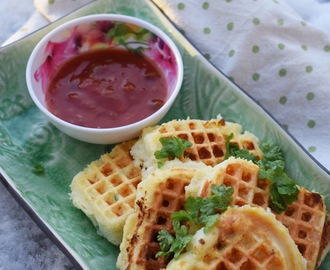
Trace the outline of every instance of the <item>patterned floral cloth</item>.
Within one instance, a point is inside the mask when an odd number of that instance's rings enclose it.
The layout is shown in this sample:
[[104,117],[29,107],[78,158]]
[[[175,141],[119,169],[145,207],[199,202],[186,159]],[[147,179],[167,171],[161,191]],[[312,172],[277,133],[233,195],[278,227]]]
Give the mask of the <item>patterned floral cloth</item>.
[[[283,0],[153,0],[186,36],[211,62],[248,93],[277,119],[281,125],[285,128],[323,165],[330,170],[330,67],[330,35],[305,21]],[[52,21],[87,3],[92,0],[35,0],[35,6],[44,19]]]

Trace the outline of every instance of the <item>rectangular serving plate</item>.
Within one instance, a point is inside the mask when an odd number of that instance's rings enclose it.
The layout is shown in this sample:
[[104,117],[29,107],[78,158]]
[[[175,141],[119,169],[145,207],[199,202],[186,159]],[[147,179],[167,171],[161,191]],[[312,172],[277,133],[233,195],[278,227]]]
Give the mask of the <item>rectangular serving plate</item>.
[[[100,155],[111,149],[112,145],[92,145],[75,140],[63,134],[50,124],[35,106],[29,96],[25,81],[25,67],[32,49],[44,35],[57,26],[69,20],[86,15],[105,13],[125,14],[146,20],[164,30],[174,41],[181,52],[184,64],[184,79],[181,91],[172,108],[162,121],[187,118],[210,119],[220,114],[228,121],[238,122],[245,129],[255,134],[262,140],[271,140],[280,146],[285,154],[288,174],[300,185],[319,192],[325,196],[327,206],[330,210],[330,173],[313,159],[288,132],[281,128],[275,119],[242,90],[206,60],[172,24],[164,14],[149,0],[99,0],[89,4],[82,8],[19,41],[0,49],[0,122],[0,180],[35,221],[72,261],[79,269],[115,269],[119,249],[98,235],[95,228],[87,217],[72,205],[69,194],[70,190],[69,186],[74,175],[83,169],[92,161],[98,159]],[[330,256],[328,255],[319,269],[323,270],[330,269]],[[36,165],[42,165],[45,169],[44,174],[38,175],[33,172]]]

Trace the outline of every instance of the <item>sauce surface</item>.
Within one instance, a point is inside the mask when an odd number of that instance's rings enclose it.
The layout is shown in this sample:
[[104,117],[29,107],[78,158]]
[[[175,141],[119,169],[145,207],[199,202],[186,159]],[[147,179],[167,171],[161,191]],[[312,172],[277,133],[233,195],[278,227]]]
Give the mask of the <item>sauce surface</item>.
[[164,76],[160,70],[146,58],[134,52],[121,49],[101,49],[95,51],[84,53],[65,62],[51,78],[46,94],[46,104],[48,108],[53,114],[62,119],[69,122],[80,126],[98,128],[106,128],[124,126],[143,119],[157,111],[163,105],[167,98],[168,92],[168,88]]

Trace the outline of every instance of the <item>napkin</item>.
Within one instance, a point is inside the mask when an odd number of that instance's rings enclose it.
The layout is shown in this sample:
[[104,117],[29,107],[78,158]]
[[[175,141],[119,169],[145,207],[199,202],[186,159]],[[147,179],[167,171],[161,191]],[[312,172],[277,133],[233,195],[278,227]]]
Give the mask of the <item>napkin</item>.
[[190,0],[153,0],[187,37],[211,62],[248,93],[267,110],[320,162],[327,168],[330,169],[330,67],[330,35],[305,21],[284,1],[278,0],[225,0],[221,1],[217,0],[200,1]]
[[[288,3],[297,5],[298,1],[288,0],[152,0],[169,18],[204,56],[232,80],[243,89],[276,118],[278,122],[292,134],[309,153],[315,157],[323,166],[330,170],[330,61],[330,32],[327,32],[313,22],[317,16],[310,16],[311,22],[304,20]],[[43,24],[42,20],[53,21],[92,0],[35,0],[36,14],[28,23]],[[330,8],[330,3],[323,3],[324,7]]]

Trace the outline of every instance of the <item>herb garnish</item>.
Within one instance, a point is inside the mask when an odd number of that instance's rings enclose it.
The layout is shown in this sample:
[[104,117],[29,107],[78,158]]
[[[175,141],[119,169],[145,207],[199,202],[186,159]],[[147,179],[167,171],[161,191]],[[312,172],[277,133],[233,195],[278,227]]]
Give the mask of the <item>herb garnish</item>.
[[226,145],[226,151],[224,159],[228,159],[231,156],[244,159],[253,161],[254,163],[257,162],[257,157],[251,153],[246,149],[239,149],[238,145],[234,143],[231,143],[230,141],[234,136],[234,134],[232,132],[230,135],[226,137],[226,142],[225,147]]
[[232,187],[226,187],[223,183],[219,186],[211,185],[211,190],[212,194],[209,196],[204,198],[198,197],[188,197],[187,201],[184,206],[185,210],[178,211],[171,214],[173,228],[175,233],[175,237],[165,230],[161,230],[157,238],[160,243],[161,251],[156,254],[156,257],[161,256],[167,257],[174,252],[174,259],[178,258],[182,251],[190,241],[193,235],[189,233],[189,228],[181,223],[193,222],[195,224],[204,226],[204,231],[207,232],[217,221],[220,214],[228,208],[232,200],[232,195],[234,191]]
[[237,145],[229,142],[234,136],[232,132],[226,139],[226,152],[225,159],[229,158],[229,156],[244,158],[253,162],[259,166],[259,178],[262,179],[268,178],[271,182],[270,195],[270,205],[273,210],[278,213],[285,211],[289,205],[298,200],[298,196],[299,190],[296,184],[284,171],[285,163],[283,154],[280,148],[271,142],[267,141],[260,144],[260,147],[263,152],[263,158],[260,160],[246,149],[239,149]]
[[261,143],[260,147],[264,154],[262,159],[256,163],[260,167],[259,174],[259,178],[266,178],[271,181],[270,198],[270,205],[273,210],[278,213],[285,211],[289,205],[298,200],[299,189],[296,184],[284,171],[285,164],[284,159],[282,152],[279,147],[270,142]]
[[41,175],[44,174],[45,170],[43,166],[40,164],[36,164],[32,170],[33,173],[37,175]]
[[192,143],[186,140],[179,137],[168,137],[170,138],[161,137],[159,140],[162,145],[162,149],[155,152],[154,154],[156,158],[162,160],[157,162],[159,168],[163,166],[166,159],[179,157],[183,155],[185,150],[190,147],[192,147]]
[[161,230],[158,235],[157,238],[160,244],[161,251],[160,251],[156,254],[156,258],[160,256],[162,256],[167,257],[173,253],[174,253],[174,259],[177,259],[186,246],[190,241],[193,235],[188,233],[188,229],[186,225],[182,225],[178,222],[173,222],[175,221],[172,222],[175,235],[175,237],[171,235],[168,231],[164,230]]

